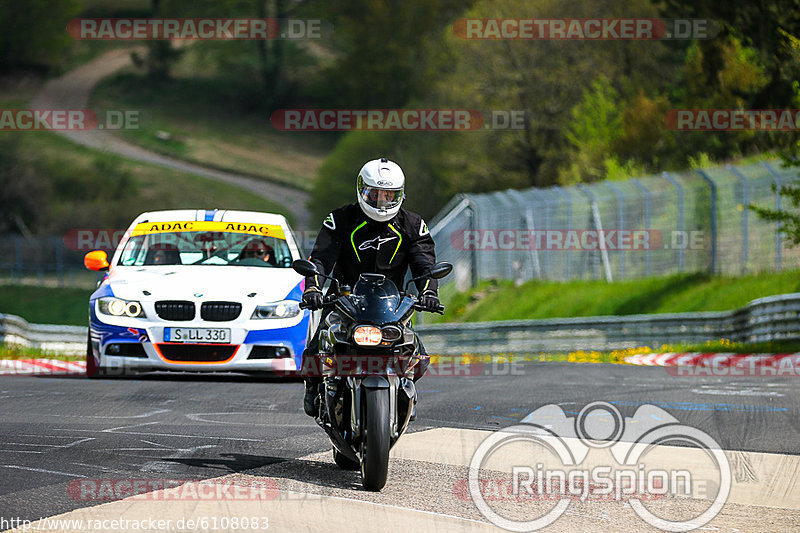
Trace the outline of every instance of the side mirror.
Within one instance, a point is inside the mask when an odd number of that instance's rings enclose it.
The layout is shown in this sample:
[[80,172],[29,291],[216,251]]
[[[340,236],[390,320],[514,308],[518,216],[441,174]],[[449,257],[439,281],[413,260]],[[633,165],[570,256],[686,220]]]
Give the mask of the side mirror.
[[84,258],[84,264],[87,269],[95,271],[103,271],[108,270],[109,266],[108,258],[106,252],[101,250],[96,250],[86,254]]
[[299,259],[292,262],[292,268],[298,273],[304,276],[308,277],[316,275],[320,275],[315,264],[307,260],[303,259]]
[[432,266],[429,272],[430,277],[436,279],[440,279],[445,277],[451,273],[453,269],[453,265],[447,262],[439,262]]

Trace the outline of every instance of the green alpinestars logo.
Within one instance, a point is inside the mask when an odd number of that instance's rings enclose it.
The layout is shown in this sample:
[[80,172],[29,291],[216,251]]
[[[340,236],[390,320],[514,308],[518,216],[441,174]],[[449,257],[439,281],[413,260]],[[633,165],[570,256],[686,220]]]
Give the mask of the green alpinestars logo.
[[323,223],[323,227],[324,226],[332,230],[336,230],[336,226],[332,213],[330,213],[326,218]]
[[421,221],[421,222],[419,234],[420,236],[424,236],[429,234],[429,230],[424,220]]

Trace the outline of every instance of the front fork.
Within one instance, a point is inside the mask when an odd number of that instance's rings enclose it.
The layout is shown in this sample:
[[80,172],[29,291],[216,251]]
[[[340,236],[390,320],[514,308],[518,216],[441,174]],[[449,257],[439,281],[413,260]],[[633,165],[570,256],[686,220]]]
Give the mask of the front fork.
[[386,376],[371,376],[363,378],[347,377],[347,389],[351,395],[350,429],[355,437],[362,438],[362,406],[364,395],[362,389],[377,389],[386,390],[389,396],[390,436],[392,440],[391,447],[407,428],[417,397],[416,389],[413,380],[395,375]]

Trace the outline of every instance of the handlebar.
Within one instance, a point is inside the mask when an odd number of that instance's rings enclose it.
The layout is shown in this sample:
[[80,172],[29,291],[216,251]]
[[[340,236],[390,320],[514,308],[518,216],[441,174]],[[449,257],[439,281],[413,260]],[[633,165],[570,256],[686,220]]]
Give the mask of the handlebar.
[[445,309],[444,305],[440,304],[435,309],[431,309],[426,307],[419,303],[414,303],[414,309],[419,311],[423,311],[435,313],[443,315]]
[[[422,311],[436,313],[442,315],[444,314],[445,306],[440,303],[435,309],[431,309],[422,305],[421,303],[415,302],[413,308],[418,311]],[[335,295],[329,295],[324,297],[322,308],[328,307],[335,304],[339,297]],[[317,309],[317,308],[312,309],[305,301],[299,301],[299,309],[309,309],[313,311]]]
[[310,307],[307,303],[301,300],[299,303],[299,309],[309,309],[313,311],[319,309],[331,306],[335,304],[339,297],[333,294],[324,296],[323,301],[322,307],[318,308],[314,308]]

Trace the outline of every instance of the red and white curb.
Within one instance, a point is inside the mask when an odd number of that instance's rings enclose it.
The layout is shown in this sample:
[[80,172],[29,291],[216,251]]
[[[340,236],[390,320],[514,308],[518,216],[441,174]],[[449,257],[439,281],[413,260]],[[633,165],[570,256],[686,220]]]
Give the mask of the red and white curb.
[[672,366],[741,367],[764,366],[774,367],[778,365],[788,365],[796,367],[800,366],[800,353],[784,354],[747,354],[725,353],[706,353],[691,352],[687,353],[656,353],[638,354],[624,357],[624,361],[629,364],[644,366]]
[[64,361],[52,359],[27,359],[13,360],[5,359],[0,361],[0,375],[59,375],[84,374],[86,370],[86,363],[83,361]]

